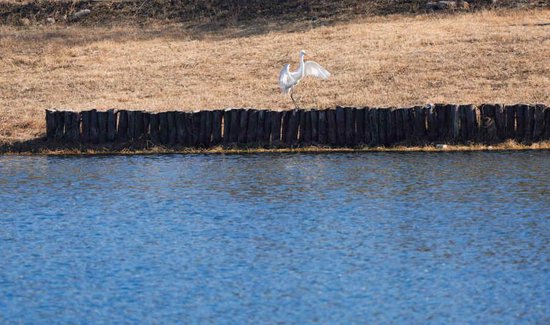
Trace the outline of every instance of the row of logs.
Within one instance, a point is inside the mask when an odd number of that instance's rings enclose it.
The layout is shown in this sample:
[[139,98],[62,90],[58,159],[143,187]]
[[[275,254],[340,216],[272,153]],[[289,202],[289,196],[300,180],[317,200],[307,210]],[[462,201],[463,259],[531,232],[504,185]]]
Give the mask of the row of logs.
[[205,148],[219,145],[257,147],[294,147],[314,145],[340,147],[418,145],[429,143],[452,143],[456,144],[479,143],[495,143],[510,139],[525,143],[550,139],[550,109],[542,104],[532,105],[521,104],[515,105],[485,104],[480,106],[447,104],[430,105],[407,108],[338,107],[334,109],[277,111],[250,109],[234,109],[191,112],[174,111],[157,113],[140,111],[114,110],[100,111],[94,110],[78,112],[46,110],[47,139],[72,143],[83,143],[102,144],[112,142],[129,143],[148,142],[161,145]]

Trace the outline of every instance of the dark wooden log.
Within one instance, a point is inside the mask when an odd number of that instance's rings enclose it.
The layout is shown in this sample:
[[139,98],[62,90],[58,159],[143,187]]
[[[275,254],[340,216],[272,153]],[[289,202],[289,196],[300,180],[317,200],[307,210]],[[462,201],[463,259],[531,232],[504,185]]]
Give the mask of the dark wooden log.
[[345,124],[345,111],[344,107],[342,107],[338,106],[337,108],[336,106],[336,126],[337,142],[336,144],[341,147],[345,146],[346,141]]
[[133,117],[134,131],[134,140],[137,141],[141,141],[145,140],[145,132],[143,115],[144,111],[134,111]]
[[135,112],[133,111],[127,111],[127,120],[128,118],[127,125],[128,125],[127,132],[127,137],[128,141],[134,141],[135,137],[135,118],[134,120]]
[[143,112],[143,117],[142,115],[143,121],[144,139],[145,140],[150,140],[150,123],[151,113],[149,112]]
[[46,138],[50,140],[54,139],[55,133],[55,126],[56,128],[55,121],[55,111],[53,110],[46,109]]
[[246,143],[247,139],[246,140],[248,121],[249,113],[249,109],[241,109],[240,112],[241,110],[239,117],[240,117],[239,124],[239,130],[238,139],[237,141],[239,145],[242,145]]
[[109,109],[108,111],[107,109],[107,141],[110,142],[114,142],[116,139],[117,130],[116,119],[116,115],[114,110],[113,109]]
[[192,123],[191,143],[189,144],[193,147],[198,147],[200,144],[200,133],[202,120],[202,115],[200,111],[196,111],[190,114]]
[[525,118],[524,137],[524,141],[529,143],[532,142],[533,137],[534,121],[534,117],[535,107],[532,105],[527,105],[525,112],[526,113]]
[[435,106],[431,104],[430,104],[426,106],[426,115],[428,138],[429,141],[438,141],[438,121],[436,113]]
[[285,142],[286,145],[292,147],[296,147],[298,143],[298,134],[300,122],[300,115],[299,110],[294,109],[296,110],[288,111],[287,113],[289,117],[288,118],[288,126],[285,131],[286,131],[286,135]]
[[159,118],[159,133],[160,143],[164,145],[168,144],[169,138],[168,120],[168,116],[167,112],[160,112],[159,114],[158,112]]
[[175,113],[176,138],[176,140],[177,144],[181,145],[185,145],[186,136],[185,119],[185,113],[179,111]]
[[543,134],[543,140],[550,140],[550,107],[545,106],[544,109],[545,121],[544,126],[545,124],[545,130]]
[[327,111],[325,110],[319,110],[317,116],[318,114],[318,137],[317,141],[320,145],[324,145],[328,144],[328,124]]
[[231,143],[230,138],[231,115],[231,111],[230,109],[226,109],[223,113],[223,132],[222,136],[224,145],[227,145]]
[[525,119],[526,115],[527,105],[519,104],[521,105],[515,105],[514,107],[516,119],[516,130],[515,139],[518,141],[523,141],[525,132]]
[[466,143],[468,139],[468,133],[467,112],[467,105],[460,105],[459,108],[460,131],[459,142],[462,143]]
[[117,112],[118,117],[117,134],[117,140],[121,142],[126,142],[127,140],[128,126],[128,118],[127,111],[125,110],[121,110]]
[[470,142],[475,142],[478,140],[477,135],[479,126],[478,123],[478,112],[479,112],[477,107],[473,105],[465,105],[466,114],[467,132],[467,136],[466,140]]
[[347,147],[354,147],[355,145],[355,136],[356,132],[355,127],[355,108],[351,107],[347,107],[344,109],[345,115],[345,144],[343,144]]
[[426,108],[421,106],[414,106],[412,112],[413,112],[414,126],[414,139],[416,144],[422,144],[426,142],[426,136],[427,132],[426,123]]
[[270,115],[271,125],[270,127],[271,131],[271,145],[274,147],[278,147],[281,143],[282,137],[281,132],[282,134],[282,122],[283,112],[275,111],[270,111]]
[[449,140],[454,143],[458,143],[460,140],[460,120],[459,105],[451,105],[449,115],[450,115],[449,120],[450,118],[449,135]]
[[150,129],[149,131],[150,135],[150,139],[152,143],[156,144],[160,143],[160,118],[159,113],[151,113],[150,116]]
[[83,143],[88,143],[90,140],[90,112],[88,111],[83,111],[80,113],[81,119],[81,126],[80,141]]
[[380,144],[384,146],[388,146],[388,139],[387,135],[388,121],[389,109],[385,108],[381,108],[383,109],[378,109],[378,120],[379,138]]
[[229,111],[230,115],[230,126],[229,143],[232,144],[236,144],[238,140],[239,136],[240,122],[240,115],[242,111],[243,110],[237,109],[233,109]]
[[[309,111],[305,111],[305,113],[303,117],[305,120],[304,124],[303,122],[304,128],[300,131],[302,135],[302,144],[305,146],[310,146],[312,143],[312,116],[313,112],[314,111],[310,110]],[[301,121],[302,123],[302,118]]]
[[288,111],[284,111],[282,112],[281,129],[281,140],[282,144],[287,144],[287,139],[289,124],[290,118],[290,114]]
[[363,135],[364,133],[363,141],[363,145],[367,146],[372,145],[372,133],[371,114],[370,110],[372,110],[368,107],[364,107],[363,109],[364,113],[364,128]]
[[296,142],[298,146],[303,146],[305,141],[304,138],[304,133],[306,121],[306,117],[305,116],[307,111],[304,109],[300,109],[298,110],[299,118],[299,125],[297,135],[297,142]]
[[70,112],[70,122],[71,120],[70,127],[70,131],[68,139],[70,142],[74,143],[78,142],[80,134],[80,114],[77,112]]
[[97,112],[98,130],[98,142],[101,143],[105,143],[107,140],[107,113],[105,112]]
[[55,124],[54,139],[57,140],[62,140],[64,132],[64,112],[60,111],[55,111],[54,114]]
[[356,146],[360,146],[358,147],[364,146],[365,142],[365,108],[356,108],[355,113],[356,128],[355,139],[354,141]]
[[212,112],[212,145],[219,145],[222,141],[222,127],[223,111],[219,110],[216,110]]
[[255,146],[257,145],[258,135],[258,110],[253,109],[249,111],[248,118],[246,137],[246,141],[247,145],[251,146]]
[[486,143],[494,143],[498,140],[496,124],[495,117],[495,105],[491,104],[482,104],[479,109],[481,116],[480,135],[480,140]]
[[99,139],[98,118],[98,112],[94,109],[90,111],[90,141],[95,144],[99,143]]
[[195,136],[193,133],[194,131],[193,116],[194,114],[190,112],[186,112],[183,117],[184,121],[185,135],[183,146],[190,147],[194,146]]
[[331,109],[324,111],[326,112],[327,126],[327,141],[329,145],[334,146],[338,144],[337,135],[336,110]]
[[506,105],[504,111],[505,109],[506,129],[506,138],[511,139],[515,139],[516,137],[516,130],[515,132],[516,126],[516,105]]
[[544,132],[545,117],[544,110],[544,105],[540,104],[536,104],[534,108],[534,120],[533,125],[532,140],[535,141],[539,141],[543,138]]
[[506,139],[506,118],[504,108],[504,106],[500,104],[495,104],[495,110],[494,114],[495,118],[495,122],[497,131],[497,137],[499,141],[502,141]]
[[395,112],[395,108],[388,108],[387,111],[387,124],[386,133],[387,145],[394,145],[396,142],[396,122],[395,118],[396,116]]
[[67,142],[69,141],[70,134],[71,132],[70,127],[71,129],[71,118],[70,111],[63,111],[63,132],[62,139]]
[[257,125],[256,140],[256,144],[259,148],[265,145],[265,128],[266,124],[265,121],[266,111],[264,110],[259,110],[257,113],[257,121],[256,125]]
[[175,145],[177,142],[177,135],[176,116],[176,112],[172,111],[168,112],[166,112],[167,123],[168,131],[168,144],[171,145]]
[[369,120],[369,126],[371,137],[370,147],[371,146],[379,146],[383,143],[381,143],[380,134],[379,114],[380,110],[377,108],[369,108],[368,112]]
[[439,103],[435,104],[434,108],[437,122],[436,123],[436,136],[435,141],[440,142],[444,142],[447,140],[447,136],[449,127],[449,117],[447,113],[448,109],[447,110],[447,105]]
[[314,109],[310,111],[311,131],[311,144],[316,146],[319,142],[319,111],[315,109]]
[[[262,110],[263,113],[264,111],[263,124],[263,136],[259,138],[259,144],[263,147],[269,147],[269,146],[271,142],[271,136],[272,116],[271,111],[267,110]],[[261,123],[259,119],[258,123]]]
[[394,110],[393,110],[395,125],[395,135],[396,139],[395,140],[396,142],[400,142],[404,140],[405,139],[404,132],[404,123],[402,110],[403,111],[406,109],[398,108]]
[[405,108],[400,110],[401,112],[402,117],[401,117],[403,125],[402,129],[403,131],[403,140],[408,141],[406,142],[410,143],[414,137],[414,129],[413,124],[412,113],[411,115],[412,109],[410,108]]

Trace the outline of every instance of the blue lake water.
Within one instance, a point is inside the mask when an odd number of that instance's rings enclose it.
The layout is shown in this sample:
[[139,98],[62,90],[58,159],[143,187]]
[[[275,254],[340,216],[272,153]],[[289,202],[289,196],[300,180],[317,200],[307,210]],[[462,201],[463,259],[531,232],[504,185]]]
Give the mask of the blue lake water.
[[376,323],[510,323],[550,324],[550,152],[533,152],[294,154],[113,156],[81,157],[34,157],[0,156],[0,323],[90,324],[95,323],[294,323],[355,324]]

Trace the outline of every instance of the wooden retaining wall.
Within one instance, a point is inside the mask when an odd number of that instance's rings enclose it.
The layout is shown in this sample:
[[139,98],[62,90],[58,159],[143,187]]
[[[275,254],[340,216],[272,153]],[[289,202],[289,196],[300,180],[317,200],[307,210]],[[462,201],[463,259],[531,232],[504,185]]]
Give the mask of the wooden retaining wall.
[[47,139],[66,143],[99,144],[118,143],[145,143],[155,145],[206,148],[215,146],[264,147],[268,148],[314,146],[339,147],[389,146],[400,145],[422,145],[432,143],[467,144],[478,143],[492,144],[511,139],[524,144],[544,140],[550,140],[550,108],[540,104],[535,105],[521,104],[514,105],[486,104],[480,106],[447,104],[430,105],[404,108],[337,107],[333,109],[276,111],[249,109],[234,109],[191,112],[172,111],[168,112],[153,112],[118,110],[99,111],[93,110],[79,112],[51,110],[46,110]]

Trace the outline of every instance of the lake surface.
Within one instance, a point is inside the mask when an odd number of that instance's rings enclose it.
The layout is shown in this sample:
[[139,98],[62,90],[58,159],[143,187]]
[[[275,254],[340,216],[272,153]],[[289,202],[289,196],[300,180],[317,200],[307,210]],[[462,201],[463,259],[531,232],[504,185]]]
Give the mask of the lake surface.
[[0,323],[90,324],[95,323],[320,323],[329,324],[402,323],[510,323],[549,324],[550,316],[550,152],[532,152],[293,154],[113,156],[81,157],[28,157],[0,156]]

